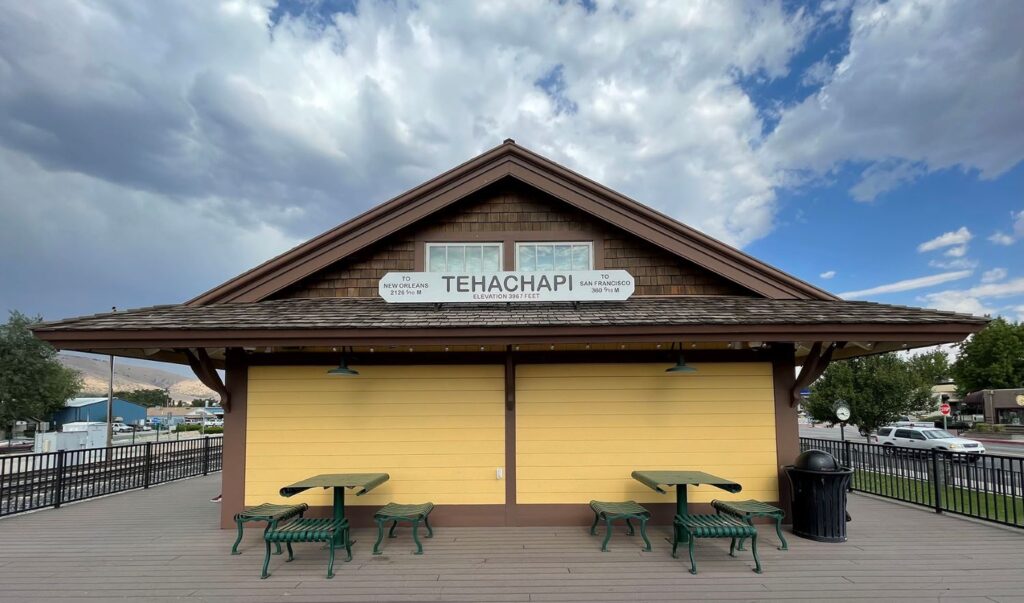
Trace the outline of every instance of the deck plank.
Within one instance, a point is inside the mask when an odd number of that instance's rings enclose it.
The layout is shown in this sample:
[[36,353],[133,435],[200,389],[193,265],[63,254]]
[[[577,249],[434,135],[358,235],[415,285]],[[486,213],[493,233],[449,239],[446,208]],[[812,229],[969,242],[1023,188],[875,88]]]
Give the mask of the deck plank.
[[325,580],[326,553],[316,544],[296,545],[296,561],[285,564],[283,555],[272,557],[270,579],[258,579],[263,553],[259,530],[248,530],[239,556],[228,555],[234,531],[218,530],[219,506],[207,501],[220,490],[220,475],[213,475],[0,520],[0,601],[215,601],[255,603],[283,600],[314,603],[322,601],[703,601],[710,600],[951,601],[1024,601],[1024,533],[861,495],[850,497],[849,543],[827,544],[789,537],[791,551],[777,551],[774,533],[764,529],[761,550],[766,573],[755,575],[749,551],[729,559],[727,541],[701,540],[698,544],[700,575],[688,575],[685,561],[670,559],[665,526],[650,528],[654,551],[642,552],[638,539],[615,533],[608,553],[599,552],[600,541],[581,527],[479,529],[436,526],[436,538],[424,540],[425,555],[414,557],[408,529],[385,544],[385,556],[369,555],[375,533],[357,529],[353,562],[337,561],[335,580]]

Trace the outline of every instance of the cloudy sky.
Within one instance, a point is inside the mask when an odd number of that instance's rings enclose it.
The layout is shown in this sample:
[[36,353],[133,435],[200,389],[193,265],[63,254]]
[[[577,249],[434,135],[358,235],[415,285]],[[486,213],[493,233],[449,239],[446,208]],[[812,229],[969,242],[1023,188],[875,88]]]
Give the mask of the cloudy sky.
[[0,307],[52,318],[185,300],[509,138],[820,286],[848,297],[1024,318],[1024,37],[1024,2],[891,1],[775,2],[580,1],[434,2],[281,1],[4,0],[0,16]]

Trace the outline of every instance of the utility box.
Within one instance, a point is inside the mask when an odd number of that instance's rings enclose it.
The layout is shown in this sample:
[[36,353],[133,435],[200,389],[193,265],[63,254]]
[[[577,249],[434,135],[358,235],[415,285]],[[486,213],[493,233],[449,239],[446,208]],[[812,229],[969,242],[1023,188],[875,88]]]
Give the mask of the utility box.
[[105,447],[107,427],[106,423],[92,422],[74,422],[65,424],[62,432],[37,433],[35,437],[34,453],[42,453]]

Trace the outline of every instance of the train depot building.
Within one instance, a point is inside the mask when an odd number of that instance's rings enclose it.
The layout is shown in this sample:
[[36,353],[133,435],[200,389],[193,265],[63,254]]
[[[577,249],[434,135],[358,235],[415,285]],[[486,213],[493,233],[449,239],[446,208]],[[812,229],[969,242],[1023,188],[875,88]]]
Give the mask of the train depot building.
[[712,488],[694,488],[688,502],[699,511],[714,498],[757,499],[787,507],[788,487],[780,470],[798,455],[797,396],[833,359],[960,341],[983,327],[987,320],[962,314],[840,299],[517,145],[507,142],[183,304],[68,319],[39,326],[34,333],[58,348],[185,363],[221,395],[225,412],[222,527],[233,527],[232,516],[244,507],[267,502],[309,502],[312,514],[328,515],[332,493],[318,488],[284,500],[279,488],[317,474],[387,472],[391,479],[363,496],[348,498],[348,516],[355,526],[368,524],[374,510],[389,502],[435,502],[434,526],[590,524],[589,500],[638,501],[654,511],[656,521],[670,522],[674,501],[631,478],[633,470],[701,470],[743,485],[736,495]]

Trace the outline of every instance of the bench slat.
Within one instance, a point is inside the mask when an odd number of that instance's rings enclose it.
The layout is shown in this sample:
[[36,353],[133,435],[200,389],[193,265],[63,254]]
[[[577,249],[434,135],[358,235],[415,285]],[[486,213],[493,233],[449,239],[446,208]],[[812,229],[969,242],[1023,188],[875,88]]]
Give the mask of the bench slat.
[[284,505],[269,503],[265,503],[247,509],[235,515],[236,522],[240,519],[249,520],[264,520],[268,521],[285,519],[299,514],[308,510],[308,505],[304,503],[293,505]]

